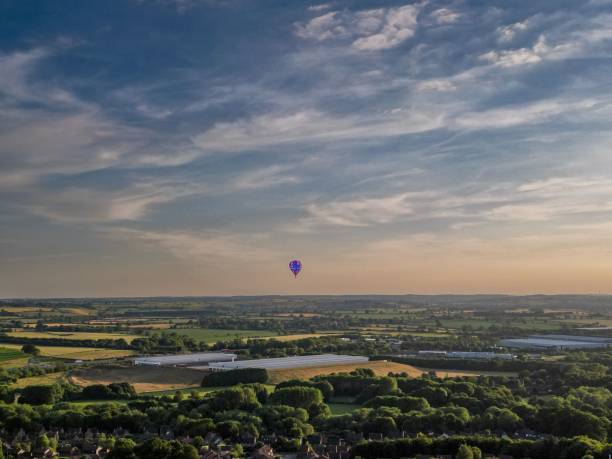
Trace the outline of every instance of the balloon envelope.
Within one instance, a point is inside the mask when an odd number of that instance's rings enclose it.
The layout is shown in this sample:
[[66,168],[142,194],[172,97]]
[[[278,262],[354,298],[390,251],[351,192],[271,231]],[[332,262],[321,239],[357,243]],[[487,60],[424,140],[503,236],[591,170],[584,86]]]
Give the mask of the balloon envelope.
[[291,260],[289,264],[289,268],[295,276],[296,278],[301,269],[302,265],[301,261],[299,260]]

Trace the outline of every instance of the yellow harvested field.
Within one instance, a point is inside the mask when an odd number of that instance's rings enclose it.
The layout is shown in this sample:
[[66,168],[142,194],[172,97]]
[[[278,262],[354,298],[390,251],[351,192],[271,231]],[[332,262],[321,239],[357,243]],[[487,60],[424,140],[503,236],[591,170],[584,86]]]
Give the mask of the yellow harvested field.
[[348,364],[325,366],[305,368],[286,369],[269,371],[270,377],[270,383],[274,384],[291,379],[309,379],[321,375],[325,375],[333,373],[350,372],[360,368],[365,368],[372,369],[377,376],[385,376],[390,372],[397,373],[406,372],[409,376],[417,377],[425,372],[409,365],[380,360],[382,361],[373,361],[357,364]]
[[55,383],[59,383],[65,379],[65,373],[61,372],[51,373],[44,375],[29,377],[20,379],[16,382],[9,386],[14,389],[23,388],[33,385],[51,385]]
[[10,336],[24,338],[48,338],[76,340],[98,340],[109,339],[113,340],[120,339],[124,339],[129,343],[134,339],[139,337],[137,335],[133,335],[117,333],[91,332],[40,332],[25,330],[17,331],[8,332],[7,335]]
[[451,378],[456,377],[486,375],[491,376],[516,376],[516,373],[504,372],[444,370],[423,368],[419,368],[409,365],[381,360],[358,364],[348,364],[306,368],[289,369],[275,370],[269,371],[270,377],[270,383],[274,384],[291,379],[308,379],[318,376],[327,374],[353,371],[359,368],[365,368],[372,369],[377,376],[386,376],[389,372],[396,373],[406,373],[411,377],[418,377],[425,373],[432,371],[436,371],[438,377],[444,378],[449,377]]
[[[99,348],[83,347],[55,346],[37,346],[41,352],[41,356],[52,357],[76,360],[92,360],[124,357],[133,355],[133,351],[129,350]],[[4,344],[3,342],[2,347],[17,349],[21,349],[22,345],[18,344]]]
[[[19,368],[24,366],[28,364],[29,358],[19,358],[17,359],[8,360],[2,361],[0,363],[0,368],[8,369],[13,368]],[[7,345],[2,345],[2,347],[10,347]]]
[[169,367],[150,367],[141,366],[121,368],[119,367],[111,368],[97,368],[78,370],[74,371],[69,378],[72,383],[83,386],[94,384],[107,384],[119,382],[128,382],[133,385],[138,393],[172,390],[199,387],[206,373],[205,371],[181,368]]

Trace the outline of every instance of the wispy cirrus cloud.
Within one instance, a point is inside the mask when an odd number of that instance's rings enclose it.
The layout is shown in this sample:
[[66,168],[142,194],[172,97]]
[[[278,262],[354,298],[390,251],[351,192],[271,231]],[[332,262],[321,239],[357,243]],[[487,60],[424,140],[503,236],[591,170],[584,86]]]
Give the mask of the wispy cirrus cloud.
[[218,123],[208,130],[194,137],[193,142],[199,148],[205,151],[227,152],[256,149],[267,146],[302,143],[306,141],[310,143],[406,134],[427,131],[441,126],[443,115],[432,110],[424,109],[420,112],[404,111],[400,110],[366,117],[352,115],[336,116],[313,110],[284,114],[266,114],[238,121]]
[[211,260],[236,260],[241,261],[250,260],[268,260],[279,256],[275,251],[261,246],[260,237],[237,234],[232,234],[210,231],[206,232],[186,231],[168,231],[164,232],[140,230],[128,228],[112,228],[103,231],[108,237],[124,241],[141,243],[150,248],[156,250],[161,249],[177,258],[201,264],[208,264]]

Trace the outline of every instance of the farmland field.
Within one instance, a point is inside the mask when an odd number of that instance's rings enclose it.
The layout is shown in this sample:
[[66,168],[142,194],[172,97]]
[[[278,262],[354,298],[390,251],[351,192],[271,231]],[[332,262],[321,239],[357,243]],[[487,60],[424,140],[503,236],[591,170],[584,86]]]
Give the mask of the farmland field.
[[237,339],[254,338],[256,337],[261,338],[276,336],[276,332],[269,330],[245,330],[223,329],[186,328],[180,328],[169,330],[209,343],[214,343],[218,341],[221,341]]
[[[126,357],[133,354],[133,351],[127,350],[84,347],[54,346],[36,346],[40,349],[42,357],[51,357],[76,360],[91,360]],[[17,344],[2,344],[3,347],[20,350],[23,345]]]
[[367,368],[373,370],[376,375],[381,376],[385,376],[390,372],[398,373],[405,372],[414,377],[419,376],[425,372],[409,365],[381,360],[355,364],[346,364],[304,368],[300,368],[276,370],[269,371],[270,377],[270,383],[278,383],[286,380],[295,379],[309,379],[316,376],[342,372],[348,372],[353,371],[359,368]]
[[178,389],[182,389],[195,387],[199,387],[202,380],[206,373],[202,371],[189,369],[166,367],[158,367],[154,368],[141,366],[137,367],[94,368],[75,371],[69,378],[72,383],[83,386],[94,384],[107,384],[119,382],[130,382],[139,393],[148,392],[171,391]]
[[16,349],[2,346],[4,347],[0,347],[0,368],[14,368],[24,366],[28,361],[28,356],[20,351],[20,347]]
[[137,335],[133,335],[117,333],[77,332],[40,332],[24,330],[22,331],[15,331],[5,333],[9,336],[24,338],[48,338],[74,340],[109,340],[124,339],[129,343],[134,339],[139,337]]
[[7,347],[0,347],[0,362],[22,358],[26,356],[24,353],[22,353],[19,349],[15,349]]
[[22,378],[9,386],[14,389],[24,388],[33,385],[48,385],[58,383],[65,379],[65,373],[61,372],[51,373],[44,375]]

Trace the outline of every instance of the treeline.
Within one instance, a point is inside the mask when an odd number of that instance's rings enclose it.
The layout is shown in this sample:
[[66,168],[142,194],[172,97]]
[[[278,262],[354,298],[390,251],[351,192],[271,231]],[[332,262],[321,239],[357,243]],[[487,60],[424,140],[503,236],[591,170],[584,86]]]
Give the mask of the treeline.
[[[587,366],[562,369],[572,386],[554,384],[559,374],[544,369],[515,378],[485,376],[456,379],[443,379],[431,376],[412,378],[402,375],[377,376],[369,369],[356,370],[350,373],[321,376],[308,381],[295,380],[280,384],[274,390],[262,383],[243,384],[189,397],[179,392],[173,396],[152,397],[136,396],[129,385],[92,386],[82,389],[65,386],[41,386],[21,390],[19,403],[0,403],[0,431],[14,432],[23,429],[27,432],[37,432],[44,428],[94,427],[106,433],[120,426],[134,433],[169,428],[178,436],[204,436],[212,431],[232,444],[247,436],[275,435],[274,448],[296,451],[305,437],[315,432],[338,435],[347,438],[350,433],[378,433],[390,439],[408,435],[406,439],[359,445],[354,456],[399,458],[419,454],[455,452],[461,443],[476,446],[485,454],[507,453],[516,457],[581,459],[587,452],[601,454],[609,446],[606,442],[612,431],[612,393],[606,387],[579,385],[600,377],[599,368]],[[352,397],[363,406],[349,413],[333,416],[326,402],[336,396]],[[91,399],[126,398],[127,404],[77,405],[60,402]],[[224,372],[226,383],[232,383],[245,372]],[[526,432],[535,440],[515,440]],[[535,386],[546,388],[545,396],[537,394]],[[453,439],[444,444],[440,435]],[[582,440],[570,439],[583,436]]]
[[136,398],[137,394],[133,386],[125,381],[120,383],[112,383],[108,385],[98,384],[82,387],[69,384],[36,385],[32,385],[19,389],[11,389],[6,386],[0,386],[0,397],[6,403],[13,403],[16,399],[19,404],[28,405],[49,405],[61,402],[88,400],[115,400]]
[[538,440],[516,440],[494,436],[474,435],[468,436],[430,437],[423,435],[419,435],[414,438],[394,440],[364,442],[355,446],[351,453],[353,458],[375,459],[380,457],[396,459],[418,455],[456,455],[460,449],[462,445],[469,445],[489,454],[499,455],[504,454],[517,458],[528,457],[532,459],[582,459],[594,454],[597,458],[606,459],[612,452],[612,445],[593,440],[587,437],[576,437],[571,439],[554,437]]

